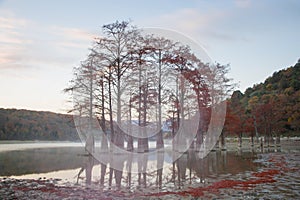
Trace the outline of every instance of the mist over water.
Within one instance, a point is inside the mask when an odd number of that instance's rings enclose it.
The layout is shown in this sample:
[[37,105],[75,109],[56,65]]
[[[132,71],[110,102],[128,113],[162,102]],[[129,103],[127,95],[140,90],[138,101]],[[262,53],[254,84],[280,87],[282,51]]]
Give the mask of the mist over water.
[[[257,180],[256,173],[264,173],[269,170],[282,170],[279,174],[272,177],[273,183],[257,183],[247,190],[226,186],[227,190],[218,189],[220,193],[210,194],[204,192],[204,197],[231,197],[235,195],[238,197],[260,197],[272,195],[274,198],[285,197],[297,197],[299,189],[299,181],[294,177],[299,177],[299,168],[300,164],[299,147],[299,141],[283,141],[280,150],[274,147],[260,151],[258,148],[253,151],[247,149],[238,151],[228,143],[228,151],[212,151],[203,159],[200,158],[198,153],[192,150],[189,150],[173,163],[166,161],[171,160],[172,155],[167,152],[160,152],[159,157],[140,157],[144,160],[131,160],[127,157],[118,161],[119,165],[123,166],[123,171],[118,171],[114,169],[112,178],[110,178],[111,169],[109,165],[113,160],[108,161],[108,165],[104,165],[95,159],[85,154],[84,148],[78,143],[43,143],[45,148],[40,148],[39,144],[28,143],[23,145],[24,149],[20,150],[20,144],[10,144],[15,146],[14,150],[0,152],[1,177],[11,177],[21,179],[51,179],[56,180],[59,185],[74,185],[78,184],[82,186],[88,185],[94,188],[99,188],[106,190],[123,190],[127,194],[138,191],[142,191],[147,194],[160,195],[168,191],[189,191],[189,187],[196,188],[200,188],[204,191],[213,186],[228,180],[240,181],[244,184],[248,184],[249,181]],[[145,169],[145,167],[160,164],[159,170],[153,171]],[[148,165],[145,165],[145,159]],[[177,196],[181,194],[173,194]]]

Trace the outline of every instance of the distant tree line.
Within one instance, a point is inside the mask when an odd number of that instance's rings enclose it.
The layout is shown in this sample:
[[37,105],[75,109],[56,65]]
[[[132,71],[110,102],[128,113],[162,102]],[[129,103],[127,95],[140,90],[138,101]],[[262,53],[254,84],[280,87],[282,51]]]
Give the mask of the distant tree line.
[[79,140],[77,132],[75,128],[72,115],[57,114],[51,112],[31,111],[27,110],[7,109],[0,108],[0,140],[62,140],[77,141]]
[[298,62],[292,67],[275,72],[272,76],[266,79],[263,83],[257,84],[249,88],[243,93],[236,90],[228,101],[226,121],[223,133],[227,135],[235,135],[240,138],[243,136],[250,136],[253,142],[258,139],[259,136],[263,136],[266,144],[273,142],[274,137],[294,135],[300,135],[300,63]]

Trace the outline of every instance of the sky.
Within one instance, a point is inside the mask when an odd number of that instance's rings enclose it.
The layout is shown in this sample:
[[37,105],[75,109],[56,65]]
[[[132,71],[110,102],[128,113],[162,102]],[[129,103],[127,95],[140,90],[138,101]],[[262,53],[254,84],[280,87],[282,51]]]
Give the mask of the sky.
[[154,27],[176,31],[190,38],[203,47],[213,62],[224,64],[230,64],[231,71],[228,75],[239,85],[236,89],[243,91],[254,84],[262,82],[274,72],[294,65],[300,57],[300,0],[223,0],[132,0],[53,0],[49,1],[31,0],[0,0],[0,108],[14,108],[65,113],[70,107],[70,96],[62,92],[69,84],[73,74],[73,67],[77,66],[86,58],[94,38],[101,35],[101,26],[119,20],[131,20],[133,24],[140,28]]

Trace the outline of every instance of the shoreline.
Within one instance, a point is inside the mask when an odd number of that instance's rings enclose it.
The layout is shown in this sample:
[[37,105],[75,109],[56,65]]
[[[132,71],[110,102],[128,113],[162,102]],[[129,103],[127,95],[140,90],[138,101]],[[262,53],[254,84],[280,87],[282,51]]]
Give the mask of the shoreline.
[[[299,154],[295,154],[285,157],[280,153],[269,153],[267,154],[262,154],[259,159],[255,161],[261,163],[261,167],[256,170],[245,171],[229,177],[225,174],[224,176],[211,176],[204,182],[193,182],[189,185],[189,179],[183,180],[182,185],[177,188],[167,183],[162,188],[157,185],[143,185],[136,187],[126,185],[120,186],[111,186],[107,187],[103,186],[98,182],[75,184],[61,184],[61,179],[44,178],[32,179],[0,178],[0,199],[22,199],[26,200],[37,199],[51,199],[55,200],[62,199],[69,200],[78,199],[90,199],[88,200],[99,199],[109,200],[116,199],[163,199],[193,199],[197,198],[212,199],[229,199],[233,198],[242,199],[259,199],[263,198],[278,199],[285,199],[288,197],[294,200],[300,196],[298,186],[290,187],[296,179],[292,178],[300,172],[297,167],[299,163]],[[286,194],[286,188],[293,189]],[[277,191],[278,187],[282,189]]]
[[[45,148],[66,147],[84,147],[85,145],[80,141],[58,141],[36,140],[23,140],[25,141],[19,140],[0,140],[0,152],[31,149],[40,148]],[[226,137],[225,140],[225,144],[229,146],[230,147],[238,147],[238,137]],[[300,137],[281,137],[280,140],[280,145],[281,143],[282,142],[298,142],[300,141]],[[250,137],[243,137],[242,140],[242,148],[245,147],[251,147],[250,143],[251,139]],[[254,142],[254,146],[258,146],[261,144],[259,143]],[[274,144],[270,144],[270,147],[276,146],[275,142]],[[28,145],[32,145],[33,146],[28,146]],[[18,146],[15,145],[17,144]]]
[[44,148],[49,148],[68,147],[84,147],[84,146],[81,142],[61,141],[20,141],[16,140],[4,142],[3,140],[1,141],[0,142],[0,152],[14,151],[31,149]]
[[55,179],[24,179],[4,178],[0,178],[0,199],[22,199],[26,200],[39,199],[58,199],[56,200],[67,199],[114,199],[108,197],[113,194],[108,193],[104,193],[103,191],[81,186],[66,186],[56,185],[59,180]]

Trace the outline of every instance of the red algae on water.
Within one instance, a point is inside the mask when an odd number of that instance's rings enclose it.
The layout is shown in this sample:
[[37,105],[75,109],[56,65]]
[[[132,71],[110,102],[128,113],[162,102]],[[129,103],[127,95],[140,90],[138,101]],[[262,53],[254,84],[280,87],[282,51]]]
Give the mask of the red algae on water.
[[176,192],[172,191],[167,191],[163,192],[153,193],[145,195],[146,196],[159,196],[170,195],[189,196],[198,197],[202,196],[207,192],[219,192],[220,189],[232,188],[247,189],[254,186],[258,184],[271,183],[276,182],[271,176],[276,175],[275,171],[269,171],[271,172],[266,173],[268,172],[260,173],[259,176],[261,178],[252,179],[244,181],[234,180],[223,180],[216,182],[209,186],[205,187],[198,187],[194,188],[190,187],[190,188],[184,191],[180,191]]
[[275,167],[280,167],[280,171],[279,169],[270,169],[260,172],[258,172],[252,173],[251,179],[247,180],[224,180],[218,181],[206,187],[194,187],[196,188],[191,187],[184,191],[177,191],[179,192],[171,191],[166,191],[155,193],[151,193],[144,196],[159,196],[170,195],[187,196],[200,197],[205,195],[205,192],[213,192],[217,193],[218,192],[222,189],[233,188],[242,190],[246,190],[250,188],[252,188],[259,184],[262,184],[273,183],[277,181],[273,177],[289,170],[285,167],[284,163],[275,158],[270,158],[268,161],[272,163]]
[[264,177],[262,178],[267,177],[273,177],[275,175],[280,174],[280,171],[275,169],[269,169],[271,170],[263,171],[264,172],[253,173],[252,175],[256,177]]

